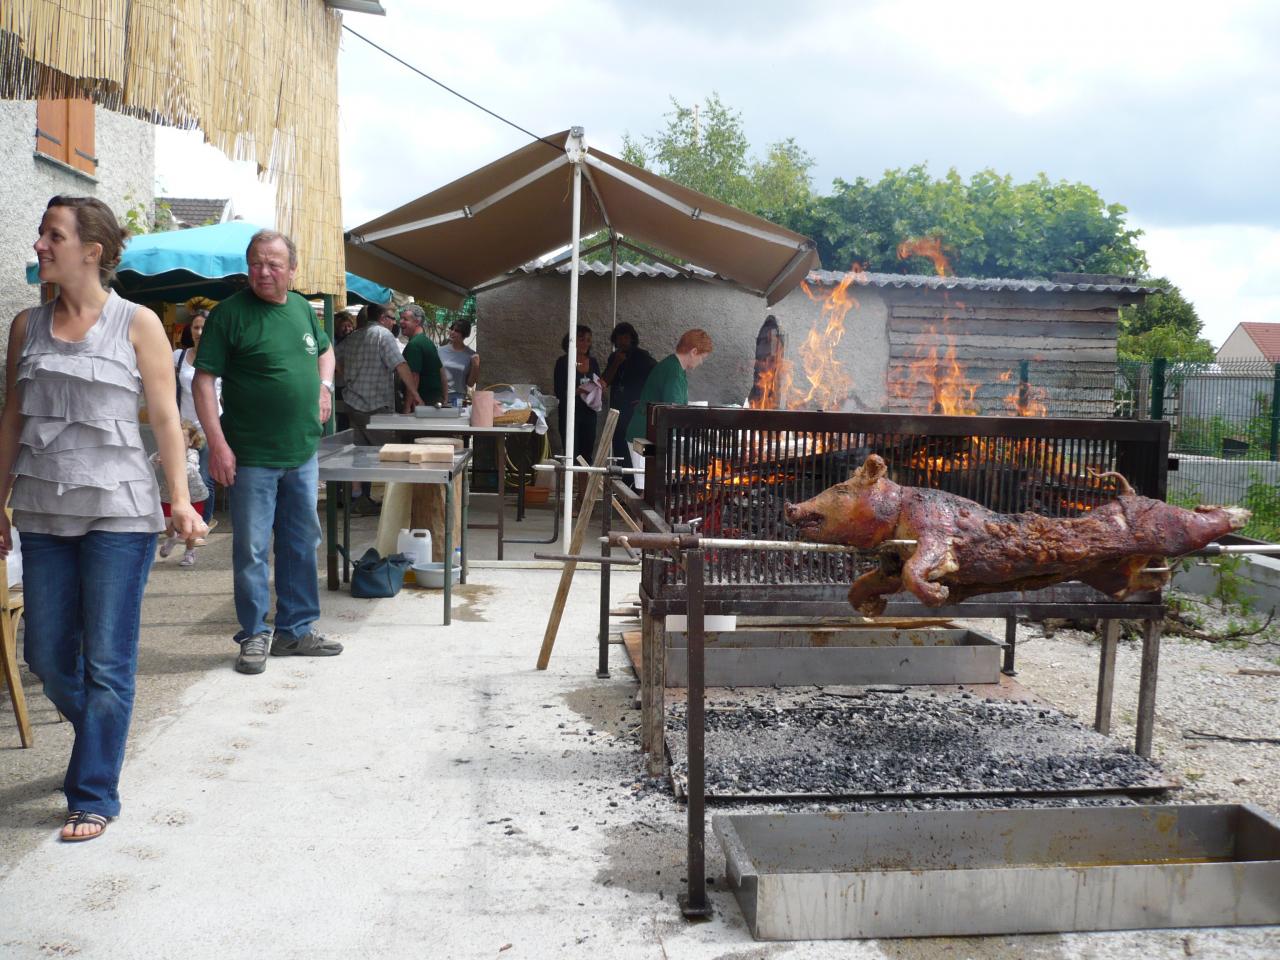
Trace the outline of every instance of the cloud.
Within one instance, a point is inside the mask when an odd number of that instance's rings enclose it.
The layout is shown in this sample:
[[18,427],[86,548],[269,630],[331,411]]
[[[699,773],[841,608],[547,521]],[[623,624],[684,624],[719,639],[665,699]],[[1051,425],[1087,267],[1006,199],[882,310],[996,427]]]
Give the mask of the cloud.
[[1155,275],[1169,277],[1195,306],[1204,326],[1203,335],[1219,347],[1240,322],[1280,322],[1280,229],[1265,227],[1240,227],[1229,225],[1206,226],[1173,228],[1149,227],[1143,239]]
[[[754,149],[791,136],[816,158],[815,183],[825,190],[833,178],[878,177],[886,169],[926,161],[938,175],[954,165],[965,176],[987,166],[1024,180],[1038,174],[1087,183],[1145,227],[1153,265],[1187,290],[1219,342],[1239,319],[1280,319],[1274,239],[1280,234],[1280,192],[1274,185],[1280,133],[1280,3],[1219,0],[1210,6],[1185,0],[1081,0],[1070,7],[1003,0],[963,4],[948,0],[918,0],[907,6],[887,0],[793,0],[789,3],[655,0],[643,5],[587,0],[565,0],[552,7],[508,0],[462,6],[392,0],[386,18],[346,15],[346,23],[459,91],[540,135],[583,124],[590,142],[615,152],[625,134],[646,135],[662,128],[671,95],[688,104],[714,91],[741,114]],[[340,58],[341,158],[345,226],[355,226],[521,147],[528,138],[345,34]],[[218,177],[205,159],[191,166],[162,150],[162,175],[174,194],[187,173],[208,184]]]

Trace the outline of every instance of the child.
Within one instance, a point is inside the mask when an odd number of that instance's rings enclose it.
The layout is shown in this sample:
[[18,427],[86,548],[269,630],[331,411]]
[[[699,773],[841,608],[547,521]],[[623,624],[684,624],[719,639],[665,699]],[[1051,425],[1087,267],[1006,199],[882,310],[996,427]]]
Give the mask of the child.
[[[187,482],[192,503],[200,503],[208,498],[209,492],[202,479],[199,468],[199,451],[206,441],[200,429],[188,420],[182,420],[182,429],[187,443],[186,456]],[[151,459],[155,466],[163,514],[167,519],[170,515],[170,503],[169,492],[157,452]],[[205,545],[207,541],[202,537],[195,537],[185,541],[186,550],[178,565],[185,567],[194,566],[197,547]],[[164,559],[170,555],[179,539],[173,527],[170,523],[166,528],[165,537],[159,548],[159,558]],[[216,525],[216,521],[209,521],[210,531]]]

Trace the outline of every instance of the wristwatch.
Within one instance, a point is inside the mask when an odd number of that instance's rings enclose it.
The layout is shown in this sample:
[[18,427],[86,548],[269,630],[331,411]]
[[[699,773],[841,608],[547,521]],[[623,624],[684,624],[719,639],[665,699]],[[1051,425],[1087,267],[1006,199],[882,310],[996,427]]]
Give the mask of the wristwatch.
[[329,391],[331,395],[334,393],[335,386],[333,381],[329,380],[321,380],[321,385]]

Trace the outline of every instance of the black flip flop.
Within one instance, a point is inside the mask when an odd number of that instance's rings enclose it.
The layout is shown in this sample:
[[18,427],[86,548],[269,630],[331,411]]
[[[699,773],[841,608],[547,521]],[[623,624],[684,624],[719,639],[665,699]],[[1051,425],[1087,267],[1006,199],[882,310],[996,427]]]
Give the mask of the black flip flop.
[[95,833],[80,835],[73,834],[69,836],[64,834],[59,836],[62,842],[82,842],[95,839],[104,833],[109,823],[109,818],[97,814],[84,811],[73,811],[68,814],[63,826],[64,831],[69,825],[73,829],[85,824],[98,826],[99,830]]

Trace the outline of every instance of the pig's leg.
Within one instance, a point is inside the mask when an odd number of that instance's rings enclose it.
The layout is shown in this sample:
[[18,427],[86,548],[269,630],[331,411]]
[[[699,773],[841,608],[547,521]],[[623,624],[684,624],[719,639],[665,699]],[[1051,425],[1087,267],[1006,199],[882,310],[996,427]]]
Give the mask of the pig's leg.
[[1080,581],[1116,599],[1123,599],[1136,593],[1161,589],[1169,582],[1170,574],[1161,572],[1145,572],[1148,565],[1161,559],[1145,556],[1129,558],[1081,572],[1078,577]]
[[898,574],[889,572],[882,568],[878,568],[858,578],[851,586],[848,596],[850,604],[864,616],[873,617],[883,614],[887,602],[885,597],[902,590],[902,577]]
[[903,571],[903,581],[907,589],[928,606],[942,606],[948,599],[949,589],[934,580],[957,569],[949,538],[918,535],[918,544],[914,553],[905,563]]

